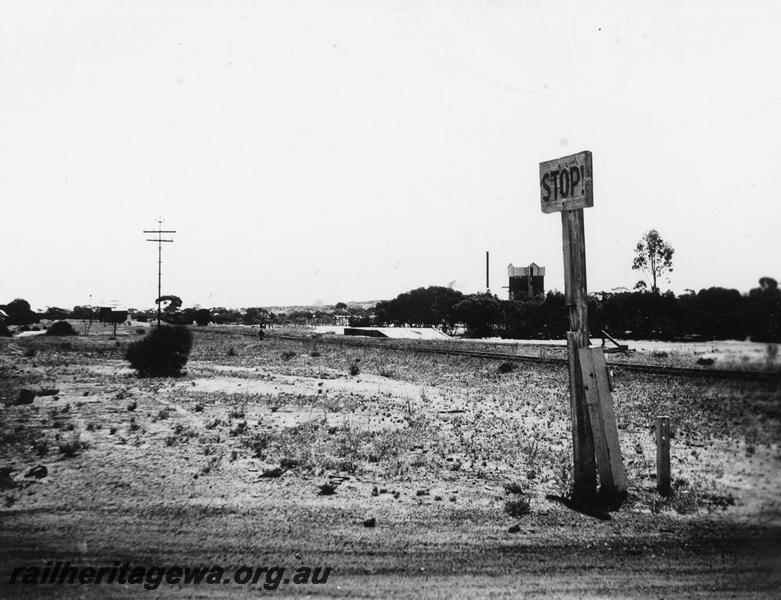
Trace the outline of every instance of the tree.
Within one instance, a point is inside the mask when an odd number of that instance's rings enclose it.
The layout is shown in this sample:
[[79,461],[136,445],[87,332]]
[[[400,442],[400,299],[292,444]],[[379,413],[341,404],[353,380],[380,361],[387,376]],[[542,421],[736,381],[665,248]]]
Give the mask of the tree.
[[449,287],[439,286],[431,286],[427,288],[410,291],[417,316],[423,323],[437,327],[441,327],[448,331],[452,330],[456,320],[453,314],[453,307],[465,297],[462,293]]
[[60,321],[68,318],[69,312],[65,309],[58,307],[48,307],[44,313],[43,312],[42,318],[54,321]]
[[375,309],[377,322],[389,324],[421,326],[431,326],[440,327],[446,330],[452,329],[454,322],[452,311],[454,305],[464,299],[464,294],[450,288],[438,286],[431,286],[427,288],[418,288],[401,294],[392,300],[378,303]]
[[496,297],[489,294],[475,294],[467,297],[453,306],[453,313],[455,317],[466,325],[470,333],[474,335],[483,336],[489,335],[498,324],[503,314],[502,307],[499,301]]
[[247,325],[265,325],[269,318],[269,313],[266,309],[259,307],[248,307],[245,312],[242,319],[243,323]]
[[771,277],[761,277],[759,281],[759,287],[750,289],[747,305],[747,318],[751,332],[753,341],[778,343],[781,339],[781,290],[779,290],[777,281]]
[[212,321],[217,324],[227,324],[238,323],[242,318],[241,312],[235,309],[230,309],[222,307],[216,307],[211,310],[212,314]]
[[175,295],[164,295],[155,300],[159,307],[164,302],[169,303],[164,307],[162,308],[163,320],[172,324],[181,324],[184,316],[179,312],[182,305],[182,299]]
[[163,302],[168,302],[168,305],[163,308],[163,311],[169,314],[175,313],[182,305],[182,300],[180,297],[173,295],[164,295],[156,300],[157,305]]
[[752,289],[751,293],[758,295],[764,295],[773,298],[778,297],[778,282],[774,278],[765,276],[759,279],[759,283],[760,287]]
[[207,326],[211,319],[211,313],[208,309],[202,308],[195,311],[194,318],[198,326]]
[[70,318],[75,319],[80,319],[84,320],[92,318],[92,310],[90,306],[82,305],[75,305],[73,309],[70,314]]
[[673,271],[672,256],[673,258],[674,248],[664,241],[658,232],[654,228],[644,234],[637,244],[635,251],[635,255],[632,266],[633,270],[640,270],[651,274],[652,278],[652,292],[658,295],[657,279],[661,277],[665,274]]
[[0,309],[4,310],[8,316],[7,324],[16,325],[27,325],[39,322],[39,315],[31,310],[30,304],[25,299],[17,298],[6,305],[0,305]]
[[353,307],[348,309],[349,318],[348,322],[351,327],[371,327],[374,323],[374,316],[371,311],[368,310],[361,307]]

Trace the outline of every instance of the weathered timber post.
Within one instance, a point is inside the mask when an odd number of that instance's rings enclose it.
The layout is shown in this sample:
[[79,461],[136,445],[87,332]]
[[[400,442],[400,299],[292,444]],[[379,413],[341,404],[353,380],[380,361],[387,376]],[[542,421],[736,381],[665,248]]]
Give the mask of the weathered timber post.
[[583,210],[561,211],[562,222],[565,289],[565,302],[569,310],[570,330],[567,334],[568,357],[573,445],[573,474],[575,500],[588,501],[596,492],[596,478],[595,450],[582,382],[578,350],[589,346],[587,296]]
[[670,421],[668,416],[658,416],[656,420],[657,469],[657,489],[659,493],[666,496],[670,494],[671,490],[670,455]]
[[593,206],[592,160],[590,151],[585,152],[540,163],[541,207],[543,213],[561,212],[563,243],[563,253],[565,288],[565,301],[569,309],[570,330],[567,335],[573,450],[574,501],[585,504],[596,495],[596,469],[594,444],[582,381],[579,353],[580,348],[589,348],[585,247],[583,208]]

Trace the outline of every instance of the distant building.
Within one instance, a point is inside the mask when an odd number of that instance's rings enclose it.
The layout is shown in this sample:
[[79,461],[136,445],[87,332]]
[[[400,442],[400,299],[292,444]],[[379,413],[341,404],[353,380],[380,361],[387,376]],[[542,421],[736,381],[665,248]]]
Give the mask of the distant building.
[[508,267],[509,289],[509,300],[525,300],[545,295],[544,283],[545,267],[541,267],[532,262],[528,267],[516,267],[511,264]]
[[345,327],[350,325],[350,316],[345,314],[334,314],[333,317],[334,325],[337,326],[345,326]]

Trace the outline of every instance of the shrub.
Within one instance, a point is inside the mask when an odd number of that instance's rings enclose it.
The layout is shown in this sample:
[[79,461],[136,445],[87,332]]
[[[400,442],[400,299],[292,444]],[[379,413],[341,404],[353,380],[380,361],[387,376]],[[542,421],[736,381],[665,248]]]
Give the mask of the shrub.
[[530,513],[530,502],[528,498],[524,496],[521,496],[516,499],[508,500],[505,503],[505,512],[512,517],[519,517]]
[[71,336],[78,335],[70,323],[66,321],[57,321],[50,326],[47,331],[45,335],[52,336]]
[[2,323],[0,323],[0,337],[12,337],[12,334],[6,325]]
[[140,377],[160,377],[181,375],[181,370],[187,362],[192,345],[192,336],[189,330],[183,326],[161,326],[154,329],[142,339],[134,342],[129,345],[125,355],[132,368],[136,369]]
[[271,441],[271,435],[266,432],[255,434],[255,435],[248,439],[244,439],[244,444],[252,450],[255,457],[263,460],[265,457]]
[[505,492],[510,494],[525,495],[525,490],[522,484],[518,482],[514,481],[513,482],[509,482],[504,485]]
[[394,370],[390,367],[383,365],[378,366],[378,372],[380,376],[388,378],[394,378],[395,374]]
[[337,486],[329,482],[326,483],[319,486],[319,495],[334,495],[336,492],[336,488]]
[[78,432],[72,435],[70,439],[62,441],[59,445],[59,451],[66,457],[72,457],[79,451],[87,448],[87,444],[81,441]]
[[42,438],[34,443],[33,448],[38,456],[43,457],[47,455],[49,451],[49,447],[48,442],[46,438]]

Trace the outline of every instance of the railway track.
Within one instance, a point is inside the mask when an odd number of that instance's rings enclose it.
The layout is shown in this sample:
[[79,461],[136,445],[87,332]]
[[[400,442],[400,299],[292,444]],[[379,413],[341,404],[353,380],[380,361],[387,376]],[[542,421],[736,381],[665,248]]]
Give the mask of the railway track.
[[[560,357],[533,356],[492,351],[447,347],[415,341],[409,342],[400,342],[390,339],[352,338],[348,337],[324,336],[312,337],[270,333],[266,332],[268,337],[304,342],[313,342],[355,347],[370,347],[396,351],[408,351],[430,354],[465,356],[490,360],[512,361],[512,362],[566,365],[568,359]],[[613,368],[634,372],[646,373],[664,376],[688,376],[718,379],[765,381],[781,383],[781,371],[738,370],[678,367],[625,363],[608,360],[608,365]]]

